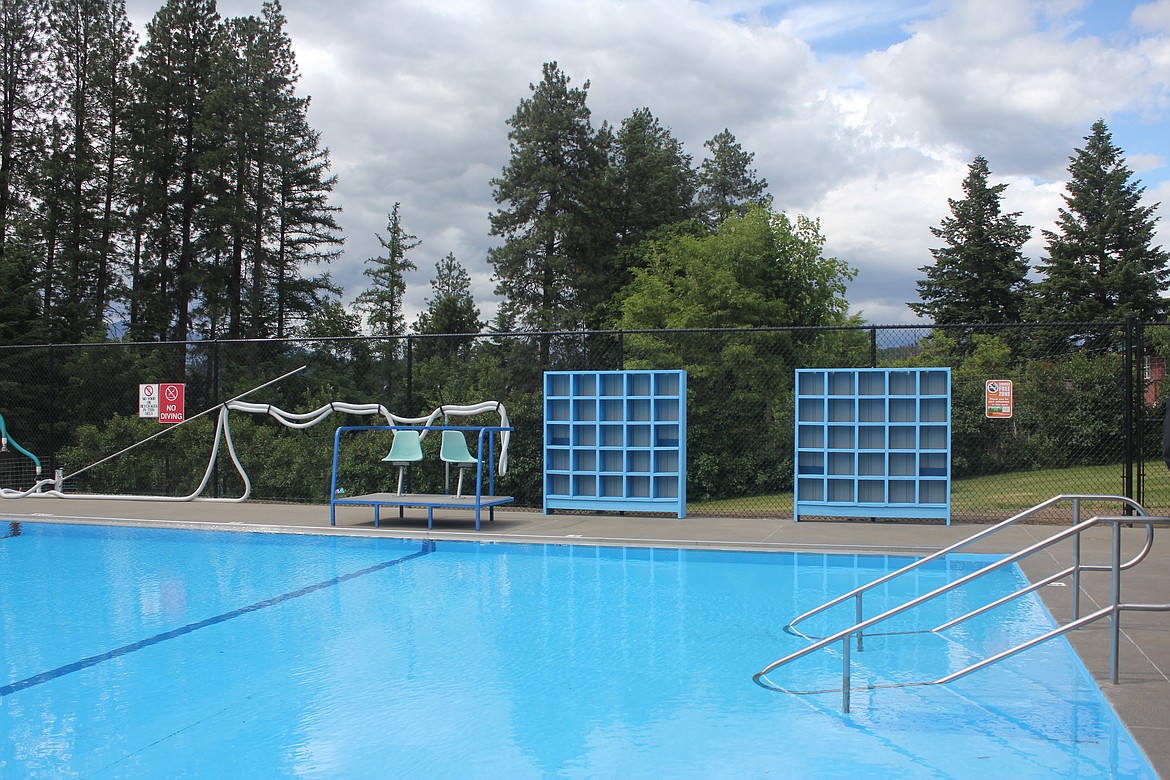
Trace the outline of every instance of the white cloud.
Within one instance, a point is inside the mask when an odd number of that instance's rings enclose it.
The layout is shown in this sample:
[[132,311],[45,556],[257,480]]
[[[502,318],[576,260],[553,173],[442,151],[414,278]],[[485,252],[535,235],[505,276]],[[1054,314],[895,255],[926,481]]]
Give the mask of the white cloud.
[[[494,210],[491,182],[508,160],[507,121],[546,61],[557,60],[578,87],[588,80],[594,123],[617,123],[645,105],[701,160],[704,141],[728,127],[747,150],[782,208],[820,218],[830,252],[860,268],[849,301],[874,323],[911,321],[919,267],[930,262],[930,231],[948,211],[947,198],[959,196],[966,167],[976,154],[986,156],[997,180],[1010,181],[1007,204],[1038,229],[1052,224],[1069,158],[1095,119],[1103,116],[1115,131],[1134,120],[1144,122],[1146,142],[1130,162],[1164,203],[1170,132],[1165,131],[1170,79],[1170,0],[1133,6],[1128,34],[1094,30],[1092,11],[1115,0],[800,0],[357,0],[341,3],[283,0],[302,75],[301,91],[314,97],[309,119],[332,151],[347,250],[332,270],[351,298],[364,286],[363,260],[380,252],[376,239],[394,202],[401,201],[404,226],[424,242],[413,254],[419,270],[408,277],[408,318],[423,306],[436,261],[452,251],[471,273],[477,301],[488,317],[493,310],[488,214]],[[219,0],[223,16],[259,13],[260,0]],[[160,0],[129,0],[128,7],[139,31]]]

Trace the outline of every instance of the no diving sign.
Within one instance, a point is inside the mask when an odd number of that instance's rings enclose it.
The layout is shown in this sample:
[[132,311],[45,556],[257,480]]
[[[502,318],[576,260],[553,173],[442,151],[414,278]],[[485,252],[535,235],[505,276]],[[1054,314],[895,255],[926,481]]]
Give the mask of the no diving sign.
[[180,383],[159,383],[159,413],[158,417],[160,424],[175,423],[180,423],[184,421],[185,385]]
[[171,424],[184,422],[185,416],[185,385],[181,383],[162,383],[158,384],[139,384],[139,417],[144,418],[158,418],[160,424]]

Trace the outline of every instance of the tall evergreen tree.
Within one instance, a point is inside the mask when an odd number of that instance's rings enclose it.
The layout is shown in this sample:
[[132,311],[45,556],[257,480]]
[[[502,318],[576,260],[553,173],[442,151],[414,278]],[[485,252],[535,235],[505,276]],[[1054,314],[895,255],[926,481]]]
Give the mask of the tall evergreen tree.
[[[504,243],[488,252],[504,307],[515,314],[521,326],[546,331],[578,326],[591,310],[601,274],[601,259],[607,246],[596,227],[603,222],[602,195],[606,179],[607,155],[605,144],[592,129],[587,101],[588,81],[580,88],[570,87],[570,78],[553,62],[544,64],[542,82],[530,86],[531,97],[523,99],[508,122],[511,156],[500,177],[493,180],[495,202],[507,207],[490,215],[491,235],[504,237]],[[549,342],[542,338],[540,364],[548,366]]]
[[[1060,209],[1056,231],[1045,230],[1049,257],[1038,264],[1044,278],[1038,283],[1038,319],[1071,322],[1115,321],[1130,315],[1149,320],[1167,311],[1163,295],[1170,277],[1170,254],[1154,244],[1157,204],[1141,205],[1145,189],[1134,177],[1103,119],[1094,123],[1085,143],[1070,159],[1070,179],[1064,199],[1066,207]],[[1109,338],[1104,334],[1097,334],[1096,341]]]
[[908,303],[912,310],[938,324],[1018,322],[1022,320],[1029,290],[1027,261],[1022,254],[1022,247],[1030,237],[1031,227],[1019,223],[1020,212],[1002,213],[1001,202],[1007,183],[989,185],[990,170],[986,158],[976,156],[962,185],[963,199],[949,199],[951,216],[945,217],[937,228],[931,227],[932,234],[944,242],[944,246],[930,250],[936,263],[919,268],[926,276],[917,283],[921,303]]
[[2,259],[17,222],[27,215],[29,187],[28,172],[35,170],[37,145],[41,139],[43,120],[40,108],[47,98],[49,89],[48,69],[43,66],[47,43],[47,0],[22,0],[0,2],[0,259]]
[[375,234],[386,255],[367,259],[363,274],[371,278],[371,285],[356,298],[357,308],[364,313],[372,334],[379,336],[397,336],[405,333],[405,320],[403,310],[403,298],[406,287],[404,272],[416,270],[416,264],[408,258],[408,253],[420,244],[416,236],[407,233],[402,224],[399,202],[395,202],[388,216],[387,237]]
[[703,144],[711,155],[703,160],[698,170],[698,182],[697,209],[709,228],[714,229],[731,215],[745,216],[749,204],[769,205],[770,197],[766,194],[767,180],[757,178],[757,172],[750,167],[754,158],[754,153],[746,152],[727,128]]
[[129,109],[129,70],[136,39],[126,14],[123,0],[51,0],[51,58],[55,88],[51,109],[58,124],[53,138],[50,182],[56,192],[42,202],[43,231],[56,236],[46,249],[58,256],[47,258],[47,266],[61,269],[52,281],[62,288],[52,315],[56,337],[74,340],[90,334],[105,335],[107,315],[120,282],[118,248],[123,228],[119,216],[125,205],[125,167],[127,149],[123,124]]
[[696,175],[692,167],[692,159],[668,128],[664,128],[648,108],[640,108],[623,121],[615,136],[612,158],[613,177],[616,183],[615,202],[617,213],[615,220],[620,241],[625,245],[635,244],[656,228],[686,220],[692,216],[696,189]]
[[[419,314],[414,330],[420,334],[478,334],[483,327],[479,309],[475,304],[471,289],[471,279],[466,269],[458,262],[452,252],[435,264],[436,275],[431,282],[432,296],[426,300],[427,308]],[[420,358],[438,355],[450,361],[461,355],[465,356],[473,340],[470,336],[466,338],[429,339],[421,340],[417,349]]]
[[139,110],[135,123],[136,135],[135,150],[140,168],[135,220],[137,230],[131,310],[131,327],[136,336],[186,339],[191,333],[191,311],[202,269],[198,263],[196,227],[200,209],[206,205],[207,187],[203,158],[222,141],[207,121],[207,95],[217,88],[216,63],[222,61],[217,49],[223,42],[215,0],[168,0],[147,25],[147,37],[134,68]]

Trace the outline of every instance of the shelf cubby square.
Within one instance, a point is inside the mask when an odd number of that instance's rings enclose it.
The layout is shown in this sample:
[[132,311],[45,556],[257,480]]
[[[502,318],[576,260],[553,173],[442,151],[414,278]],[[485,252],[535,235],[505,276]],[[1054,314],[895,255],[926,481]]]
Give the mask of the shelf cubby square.
[[917,388],[916,373],[912,371],[891,371],[888,378],[889,384],[889,395],[894,396],[917,396]]
[[651,420],[651,404],[649,399],[634,399],[627,401],[626,418],[629,421],[647,421]]
[[654,381],[655,385],[654,394],[658,396],[675,396],[679,395],[680,386],[679,383],[679,376],[676,372],[654,373]]
[[883,453],[858,453],[858,474],[861,476],[886,476],[886,455]]
[[605,472],[624,472],[624,465],[623,450],[601,450],[600,455],[601,459],[600,466],[600,471]]
[[895,480],[891,479],[888,484],[889,496],[888,501],[893,504],[912,504],[916,503],[916,480]]
[[946,453],[935,453],[921,453],[919,456],[919,476],[926,477],[943,477],[947,476],[947,457]]
[[592,424],[575,424],[573,427],[573,445],[577,447],[594,447],[597,443],[597,426]]
[[555,421],[569,421],[571,408],[570,401],[566,400],[549,400],[547,403],[547,419]]
[[651,393],[651,378],[648,374],[637,372],[632,372],[627,375],[627,395],[632,396],[649,396]]
[[825,471],[825,460],[824,453],[820,452],[800,452],[797,457],[798,463],[798,473],[802,475],[823,475]]
[[852,425],[830,425],[828,429],[830,449],[854,449],[855,445],[854,436],[855,430]]
[[926,396],[946,396],[948,393],[948,382],[947,373],[943,371],[923,371],[921,377],[921,395]]
[[600,477],[600,497],[621,497],[623,489],[623,476],[604,475]]
[[601,395],[612,397],[619,397],[624,395],[624,375],[617,373],[608,373],[600,375],[601,383]]
[[824,501],[824,482],[822,479],[802,478],[798,480],[797,487],[798,499],[802,501]]
[[824,401],[820,398],[801,398],[798,402],[798,421],[803,422],[824,422],[825,418],[824,405]]
[[600,403],[600,419],[603,421],[624,421],[624,407],[622,399],[603,399]]
[[823,372],[818,371],[816,372],[803,372],[798,375],[798,394],[806,396],[821,396],[825,395],[825,376]]
[[574,383],[573,394],[580,397],[593,397],[597,395],[597,379],[595,374],[573,374]]
[[651,447],[651,429],[649,425],[630,425],[626,430],[627,438],[626,446],[630,447]]
[[917,414],[915,399],[891,398],[889,402],[889,414],[891,423],[910,423],[917,422]]
[[551,424],[547,426],[547,445],[554,447],[567,447],[570,443],[570,426],[567,424]]
[[872,480],[860,479],[858,482],[858,501],[862,503],[884,503],[886,499],[885,496],[885,490],[886,484],[884,480]]
[[830,398],[828,408],[828,422],[832,423],[853,422],[854,420],[855,403],[853,398],[843,399]]
[[827,500],[830,502],[838,502],[851,503],[855,501],[854,483],[852,479],[827,479],[827,486],[828,493]]
[[886,407],[884,399],[867,398],[863,398],[858,401],[859,419],[860,422],[886,422]]
[[650,492],[651,478],[648,476],[626,476],[626,491],[627,495],[633,497],[646,498],[650,498]]
[[675,450],[656,450],[653,454],[653,470],[657,473],[678,473],[679,459],[679,453]]
[[925,504],[945,504],[947,499],[947,486],[945,480],[922,480],[919,484],[919,502]]
[[921,446],[922,450],[948,450],[947,433],[947,429],[945,425],[925,425],[920,428]]
[[546,468],[552,471],[570,471],[570,451],[567,449],[550,449],[547,450],[547,455]]
[[570,479],[568,474],[548,474],[546,481],[546,489],[548,493],[555,495],[562,496],[570,494]]
[[825,445],[825,430],[823,425],[812,425],[802,424],[798,426],[798,441],[797,446],[800,448],[823,448]]
[[602,424],[600,427],[601,438],[600,443],[602,447],[620,447],[624,446],[624,426],[619,424],[613,425]]
[[654,496],[658,498],[677,498],[678,494],[678,480],[677,476],[656,476],[654,479]]
[[573,495],[592,496],[596,496],[597,486],[597,479],[596,475],[591,474],[587,475],[572,475]]
[[654,436],[655,434],[654,447],[660,447],[676,448],[680,445],[679,433],[679,429],[677,424],[666,423],[654,425]]
[[892,477],[911,477],[916,476],[917,471],[916,466],[916,456],[912,453],[890,453],[888,463],[889,475]]
[[654,402],[654,419],[657,421],[678,421],[679,417],[679,401],[676,399],[656,399]]
[[947,398],[925,398],[920,400],[920,421],[926,423],[945,423],[947,420]]
[[830,452],[828,460],[828,475],[845,476],[854,476],[854,471],[855,461],[853,452]]
[[649,473],[651,469],[651,453],[646,449],[641,451],[628,451],[626,454],[626,466],[625,471],[628,473]]
[[548,396],[569,396],[571,385],[569,376],[564,374],[559,374],[555,375],[551,375],[548,380]]
[[886,376],[885,372],[877,371],[861,371],[858,376],[858,394],[866,396],[882,396],[886,395]]
[[584,472],[586,471],[593,472],[597,471],[597,458],[595,450],[573,450],[573,471]]
[[886,429],[882,426],[863,426],[858,427],[858,449],[867,450],[880,450],[885,449],[886,443]]
[[593,421],[597,419],[597,405],[595,400],[591,398],[589,399],[577,399],[573,401],[573,412],[575,421]]
[[914,426],[889,426],[889,448],[892,450],[912,450],[916,449],[916,438],[917,428]]
[[855,394],[855,373],[851,371],[832,371],[828,373],[829,393],[830,396],[851,396]]

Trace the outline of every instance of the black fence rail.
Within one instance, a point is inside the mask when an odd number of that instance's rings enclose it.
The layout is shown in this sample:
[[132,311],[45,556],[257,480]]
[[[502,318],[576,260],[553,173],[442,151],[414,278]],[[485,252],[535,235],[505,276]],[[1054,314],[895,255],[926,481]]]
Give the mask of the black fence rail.
[[[1160,460],[1170,325],[1129,322],[984,325],[525,333],[377,338],[253,340],[0,346],[0,410],[13,443],[0,452],[0,487],[25,488],[35,480],[33,465],[20,449],[37,454],[47,477],[60,468],[72,492],[185,495],[195,488],[208,466],[220,404],[297,368],[305,368],[245,399],[298,413],[336,402],[384,405],[397,415],[418,416],[445,405],[502,400],[514,428],[507,473],[497,487],[524,508],[543,505],[542,379],[544,370],[685,369],[688,373],[688,515],[793,516],[794,370],[802,368],[951,368],[951,516],[958,522],[996,521],[1059,493],[1122,494],[1160,511],[1170,510],[1170,474]],[[254,499],[319,503],[328,500],[333,429],[368,422],[340,413],[324,424],[304,429],[287,429],[268,416],[232,412],[230,423],[235,448],[253,484]],[[340,480],[349,493],[385,490],[396,476],[380,459],[390,447],[388,433],[357,437],[341,457]],[[140,445],[161,428],[157,420],[138,417],[139,384],[184,383],[187,421]],[[985,416],[986,381],[1012,380],[1015,411],[1005,420]],[[410,472],[414,491],[438,490],[445,477],[434,456]],[[222,455],[208,493],[238,495],[243,482]]]

